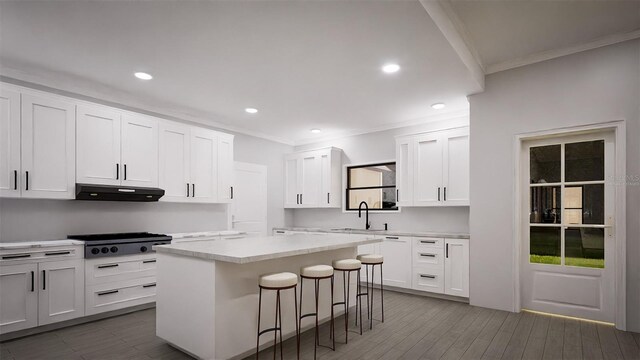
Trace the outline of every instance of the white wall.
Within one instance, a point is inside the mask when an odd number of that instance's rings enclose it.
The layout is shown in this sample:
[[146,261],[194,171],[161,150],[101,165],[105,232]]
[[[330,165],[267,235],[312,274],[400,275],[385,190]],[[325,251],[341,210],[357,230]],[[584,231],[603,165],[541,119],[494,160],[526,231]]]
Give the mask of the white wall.
[[[486,76],[485,92],[470,97],[471,113],[471,193],[470,230],[472,238],[471,247],[471,279],[470,300],[473,305],[514,311],[513,221],[514,186],[514,138],[516,134],[625,119],[627,127],[627,175],[640,175],[640,41],[635,40]],[[628,330],[640,331],[640,215],[640,183],[627,185],[627,286]]]
[[[388,130],[320,142],[296,147],[296,151],[313,149],[330,146],[341,148],[343,152],[343,165],[377,162],[389,160],[395,161],[395,136],[469,125],[467,116],[425,123],[421,125]],[[403,208],[400,213],[371,213],[370,218],[373,228],[381,229],[384,223],[388,223],[390,229],[413,231],[435,231],[468,233],[468,225],[469,207],[449,207],[447,208]],[[293,226],[333,228],[342,227],[364,228],[364,219],[358,219],[357,212],[351,213],[343,213],[342,209],[294,209],[289,210],[293,214]]]
[[[217,204],[135,203],[123,202],[103,202],[60,200],[4,199],[0,200],[0,242],[41,240],[66,238],[68,234],[145,231],[166,233],[214,230],[227,229],[228,220],[227,205]],[[265,165],[268,169],[268,228],[291,224],[291,214],[286,214],[283,208],[283,155],[293,151],[293,147],[272,141],[211,127],[212,129],[234,134],[234,160]],[[65,83],[46,84],[48,87],[3,77],[2,81],[90,101],[177,121],[181,119],[154,112],[150,108],[142,109],[136,108],[60,90],[67,87]],[[96,97],[96,92],[93,88],[85,92]],[[184,121],[192,125],[205,127],[205,125]],[[105,92],[105,98],[114,96]],[[77,83],[74,89],[78,90]]]

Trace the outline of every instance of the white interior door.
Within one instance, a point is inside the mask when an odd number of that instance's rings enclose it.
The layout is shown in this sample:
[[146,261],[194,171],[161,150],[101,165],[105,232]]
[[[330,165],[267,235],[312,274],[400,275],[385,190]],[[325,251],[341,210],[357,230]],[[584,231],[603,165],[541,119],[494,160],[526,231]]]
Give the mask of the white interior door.
[[443,156],[442,133],[432,133],[423,135],[416,137],[415,148],[415,168],[413,189],[415,206],[428,206],[439,205],[443,196]]
[[81,183],[111,185],[119,185],[121,180],[120,158],[121,122],[121,116],[119,112],[112,109],[94,106],[78,106],[76,123],[77,129],[77,157],[76,182]]
[[19,197],[21,188],[20,183],[21,174],[20,159],[20,94],[21,93],[3,88],[0,91],[0,186],[0,196],[7,197]]
[[267,170],[267,166],[239,162],[235,162],[235,175],[234,198],[231,204],[232,229],[246,232],[251,235],[267,235]]
[[23,173],[22,182],[22,197],[41,198],[58,198],[69,199],[74,198],[75,194],[75,105],[64,100],[54,97],[26,94],[22,94],[22,128],[21,135],[22,139],[21,164]]
[[612,133],[568,136],[527,142],[522,145],[522,202],[521,287],[522,307],[528,309],[602,321],[615,322],[615,242],[613,229],[615,201],[614,142]]
[[187,201],[190,197],[191,193],[190,184],[190,127],[185,125],[171,122],[162,122],[160,126],[159,167],[159,187],[165,190],[165,194],[159,201]]
[[141,115],[127,114],[123,116],[122,127],[122,155],[123,177],[122,184],[125,185],[145,187],[158,187],[158,140],[159,136],[157,119]]

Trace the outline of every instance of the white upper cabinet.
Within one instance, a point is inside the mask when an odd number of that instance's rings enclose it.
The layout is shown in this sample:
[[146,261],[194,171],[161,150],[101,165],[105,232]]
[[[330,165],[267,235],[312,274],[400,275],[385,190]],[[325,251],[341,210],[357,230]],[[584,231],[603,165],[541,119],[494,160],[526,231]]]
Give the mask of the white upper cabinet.
[[0,88],[0,142],[1,146],[0,151],[0,196],[7,197],[19,197],[21,190],[20,180],[21,178],[20,140],[20,93],[6,88]]
[[220,133],[218,139],[218,202],[230,202],[233,198],[234,154],[233,148],[234,144],[232,135],[224,134]]
[[233,156],[233,136],[202,128],[190,126],[170,121],[162,121],[160,125],[160,163],[159,186],[165,190],[165,195],[160,201],[213,203],[220,202],[230,202],[232,193],[232,176]]
[[398,194],[400,199],[399,206],[469,206],[469,128],[461,128],[396,138],[396,153],[398,165],[397,178]]
[[328,148],[319,150],[307,151],[286,155],[284,160],[285,170],[285,200],[284,198],[285,208],[336,208],[341,206],[341,178],[342,150],[335,148]]
[[[191,168],[190,175],[191,191],[190,196],[197,202],[216,202],[218,195],[218,139],[215,132],[206,129],[192,128],[191,133]],[[229,182],[224,185],[231,187]]]
[[121,159],[121,113],[111,108],[95,106],[79,105],[77,111],[77,118],[76,122],[77,132],[77,158],[76,183],[83,183],[109,185],[120,185],[122,176]]
[[70,199],[75,197],[75,106],[72,102],[53,96],[22,93],[21,161],[22,175],[21,179],[22,197],[37,198],[51,198]]
[[122,136],[121,155],[123,171],[122,182],[120,182],[124,185],[146,187],[158,187],[158,140],[159,136],[158,125],[158,119],[142,115],[130,113],[126,113],[123,117],[122,126]]
[[190,177],[191,158],[190,154],[191,136],[190,126],[168,121],[162,121],[160,125],[159,156],[159,187],[165,190],[165,195],[159,200],[164,201],[185,201],[190,198],[191,190]]

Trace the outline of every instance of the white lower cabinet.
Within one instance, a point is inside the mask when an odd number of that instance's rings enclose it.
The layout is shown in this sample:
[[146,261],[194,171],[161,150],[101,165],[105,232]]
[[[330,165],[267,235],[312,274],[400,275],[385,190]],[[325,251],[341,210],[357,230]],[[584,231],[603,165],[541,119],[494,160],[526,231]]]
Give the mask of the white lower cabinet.
[[415,237],[413,244],[413,258],[412,289],[463,297],[469,297],[469,239],[451,239]]
[[0,333],[6,333],[66,320],[84,316],[84,261],[82,257],[82,246],[69,247],[49,248],[36,248],[21,252],[14,250],[1,252],[0,257]]
[[[383,273],[383,284],[403,288],[411,288],[411,262],[407,255],[411,253],[412,241],[412,237],[385,236],[383,242],[379,244],[380,249],[379,253],[384,256]],[[377,274],[377,278],[379,279],[379,274]],[[374,281],[377,279],[374,276]]]
[[156,258],[155,253],[140,255],[131,255],[109,258],[85,259],[85,282],[86,316],[143,304],[155,301],[156,287]]
[[464,297],[469,297],[469,241],[465,239],[445,239],[445,294]]

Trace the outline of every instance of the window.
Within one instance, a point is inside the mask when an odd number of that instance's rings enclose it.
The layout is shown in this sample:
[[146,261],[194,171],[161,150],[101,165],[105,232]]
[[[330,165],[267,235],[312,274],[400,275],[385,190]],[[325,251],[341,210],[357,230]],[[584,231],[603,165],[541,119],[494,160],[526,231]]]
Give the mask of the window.
[[397,210],[396,199],[396,162],[385,163],[353,166],[347,167],[346,210],[358,210],[359,205],[362,201],[366,202],[370,210]]

